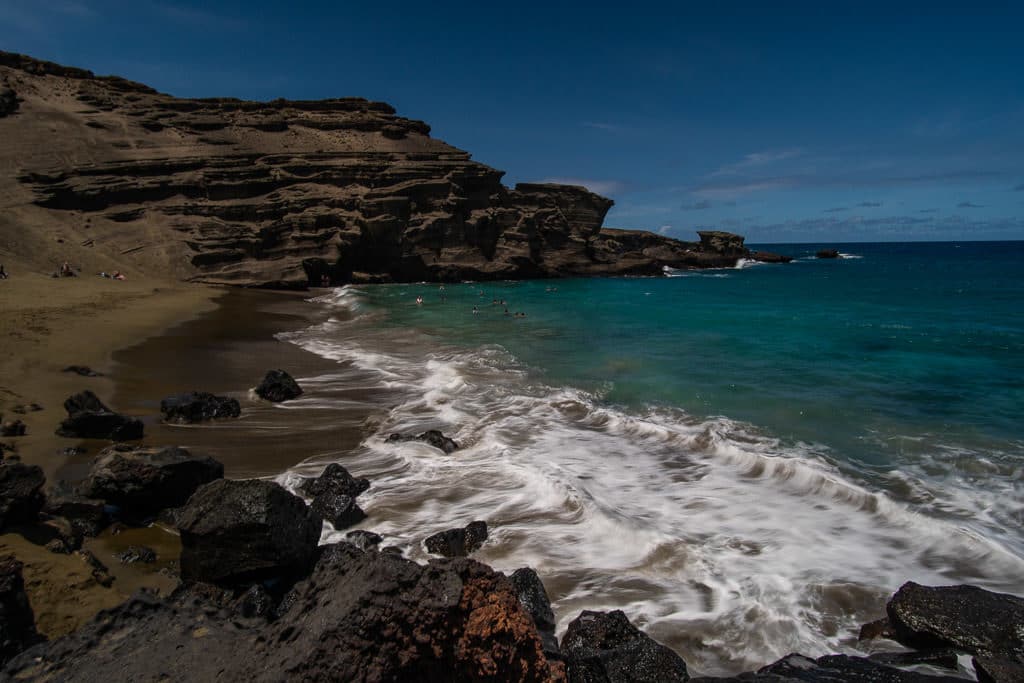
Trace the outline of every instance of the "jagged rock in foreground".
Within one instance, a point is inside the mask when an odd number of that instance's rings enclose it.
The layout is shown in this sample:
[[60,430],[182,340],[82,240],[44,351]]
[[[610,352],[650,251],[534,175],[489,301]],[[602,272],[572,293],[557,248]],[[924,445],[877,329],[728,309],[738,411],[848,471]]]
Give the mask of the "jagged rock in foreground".
[[200,486],[223,477],[223,464],[208,456],[195,455],[181,447],[150,448],[116,445],[105,449],[98,454],[88,475],[78,488],[78,493],[87,498],[103,501],[120,509],[120,514],[130,520],[141,521],[155,516],[164,509],[177,507],[185,503]]
[[678,268],[730,266],[749,254],[741,245],[702,236],[700,244],[680,242],[651,233],[601,230],[612,201],[578,186],[522,183],[510,189],[501,184],[502,172],[472,160],[469,154],[430,137],[428,124],[398,116],[388,104],[355,98],[303,101],[250,102],[227,98],[179,100],[144,85],[0,51],[0,82],[22,101],[0,94],[7,117],[0,118],[0,168],[20,169],[0,181],[17,198],[16,221],[0,222],[0,230],[60,232],[68,245],[83,245],[71,254],[75,262],[92,263],[101,252],[124,270],[158,273],[177,278],[236,285],[293,288],[345,282],[481,280],[578,275],[658,274],[665,265]]
[[43,639],[36,631],[34,614],[25,591],[22,573],[23,565],[11,555],[0,557],[0,667],[21,651]]
[[554,616],[546,590],[537,572],[528,566],[514,571],[509,578],[515,588],[519,601],[531,616],[541,639],[545,655],[550,659],[561,659],[561,654],[555,632],[556,625]]
[[981,680],[1004,681],[1024,681],[1024,599],[1013,595],[996,593],[968,585],[930,587],[908,582],[895,593],[887,605],[887,614],[897,640],[906,645],[918,648],[950,648],[974,655],[976,669],[988,676]]
[[649,681],[684,683],[689,680],[686,664],[676,653],[655,641],[631,624],[621,610],[606,613],[585,611],[569,624],[561,643],[561,649],[566,661],[568,681],[572,683],[638,683]]
[[143,594],[117,608],[103,612],[91,623],[67,637],[35,647],[12,661],[4,672],[17,679],[108,681],[113,671],[122,680],[379,681],[564,681],[562,665],[546,660],[530,617],[519,603],[509,579],[483,565],[469,560],[439,560],[424,566],[388,553],[365,552],[345,543],[324,547],[312,575],[294,586],[276,621],[243,618],[187,597],[169,603]]

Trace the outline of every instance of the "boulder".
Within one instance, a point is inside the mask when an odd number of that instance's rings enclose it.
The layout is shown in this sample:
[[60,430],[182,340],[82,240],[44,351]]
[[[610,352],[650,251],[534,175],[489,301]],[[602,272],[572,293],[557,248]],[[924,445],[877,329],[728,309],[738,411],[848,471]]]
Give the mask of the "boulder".
[[973,586],[965,585],[930,587],[908,582],[897,591],[887,604],[887,612],[897,640],[910,647],[926,649],[948,647],[975,655],[984,655],[1012,659],[1024,658],[1024,599],[1013,595],[996,593]]
[[177,507],[185,503],[199,486],[223,477],[223,465],[211,457],[194,455],[184,448],[176,447],[151,448],[117,445],[105,449],[99,453],[87,477],[78,489],[78,493],[88,498],[99,499],[119,508],[121,516],[140,521],[155,516],[163,509]]
[[823,249],[825,250],[820,250],[816,253],[816,257],[820,259],[834,259],[839,258],[839,254],[838,250],[834,249]]
[[556,625],[554,615],[544,585],[535,571],[531,568],[521,568],[514,571],[509,578],[515,589],[517,598],[532,618],[535,626],[541,639],[544,652],[549,659],[559,660],[561,655],[555,632]]
[[274,402],[280,402],[293,399],[301,395],[303,391],[292,377],[285,371],[279,369],[268,371],[255,391],[263,399]]
[[391,434],[386,441],[391,442],[399,442],[420,441],[437,448],[447,454],[451,453],[458,449],[459,445],[453,440],[438,430],[429,430],[418,435],[404,435],[396,433]]
[[[561,663],[546,660],[530,618],[517,599],[511,582],[498,572],[470,560],[439,560],[424,566],[388,553],[364,552],[347,543],[324,547],[310,576],[296,584],[276,611],[274,620],[241,618],[234,611],[211,609],[186,591],[166,602],[144,593],[100,614],[83,628],[51,643],[41,645],[9,662],[4,674],[19,680],[109,680],[113,671],[120,680],[385,681],[565,681]],[[255,588],[253,611],[266,610],[266,596]]]
[[465,557],[479,549],[488,537],[487,523],[483,521],[475,521],[461,529],[451,529],[437,533],[425,539],[424,543],[428,552],[449,557]]
[[323,521],[303,501],[273,482],[262,480],[219,480],[200,487],[178,513],[177,518],[182,543],[181,574],[183,580],[237,585],[269,579],[299,576],[307,573],[315,559]]
[[22,436],[26,434],[26,426],[19,418],[18,420],[6,421],[0,424],[0,436],[10,437],[11,436]]
[[164,421],[169,423],[188,424],[215,419],[239,417],[241,411],[239,402],[233,398],[222,396],[216,396],[207,392],[193,392],[179,394],[165,398],[161,401],[160,408]]
[[322,518],[333,526],[337,531],[354,525],[365,519],[366,515],[356,502],[355,498],[347,495],[337,493],[332,491],[328,491],[316,496],[311,503],[311,509]]
[[42,469],[34,465],[28,465],[15,461],[7,460],[0,463],[0,529],[16,524],[34,523],[44,503],[42,492],[45,479]]
[[561,649],[566,661],[568,682],[575,683],[605,682],[609,683],[658,681],[683,683],[689,679],[685,662],[673,651],[653,640],[630,623],[621,610],[606,613],[585,611],[570,623],[561,643]]
[[71,526],[75,535],[80,536],[96,536],[109,522],[105,503],[101,500],[93,499],[79,494],[66,482],[60,481],[46,495],[46,500],[41,511],[53,517],[66,519]]
[[143,437],[143,424],[140,420],[112,412],[90,391],[86,390],[70,397],[63,403],[69,417],[63,421],[55,433],[60,436],[74,438],[91,438],[121,441],[139,439]]
[[764,251],[754,251],[749,256],[750,259],[758,262],[769,263],[788,263],[792,261],[793,257],[778,254]]
[[22,570],[24,565],[12,556],[8,555],[0,557],[0,667],[16,655],[31,646],[44,640],[36,631],[34,614],[25,591]]
[[355,498],[370,487],[369,481],[364,478],[355,478],[341,464],[333,463],[327,466],[321,475],[315,478],[307,479],[300,485],[300,491],[309,497],[314,498],[328,492]]

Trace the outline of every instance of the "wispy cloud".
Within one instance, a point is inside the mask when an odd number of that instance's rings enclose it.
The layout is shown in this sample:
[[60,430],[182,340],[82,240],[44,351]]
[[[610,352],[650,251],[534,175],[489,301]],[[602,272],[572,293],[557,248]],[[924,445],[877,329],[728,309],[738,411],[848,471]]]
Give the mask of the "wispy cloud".
[[957,208],[983,208],[983,205],[979,205],[968,201],[964,201],[957,204]]
[[740,161],[722,166],[707,177],[716,177],[741,174],[752,170],[766,167],[776,163],[801,156],[804,151],[798,148],[763,151],[748,154]]
[[883,202],[875,202],[865,201],[857,204],[858,207],[871,208],[875,208],[883,206]]
[[707,200],[700,200],[695,202],[681,205],[680,209],[687,211],[698,211],[712,208],[713,204]]
[[621,181],[615,180],[605,180],[589,179],[570,177],[555,177],[553,178],[546,178],[540,181],[542,183],[552,183],[585,187],[592,192],[603,195],[608,195],[620,192],[627,188],[627,184]]
[[822,212],[827,213],[834,213],[845,212],[849,210],[847,207],[836,207],[832,208],[826,209]]

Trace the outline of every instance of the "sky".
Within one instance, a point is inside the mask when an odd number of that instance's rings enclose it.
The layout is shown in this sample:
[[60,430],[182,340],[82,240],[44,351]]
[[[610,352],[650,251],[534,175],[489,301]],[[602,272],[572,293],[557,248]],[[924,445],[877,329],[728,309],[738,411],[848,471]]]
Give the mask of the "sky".
[[0,0],[0,48],[146,83],[164,92],[183,97],[229,96],[253,99],[359,96],[391,103],[404,116],[429,122],[433,135],[473,154],[475,159],[506,172],[505,183],[547,181],[580,184],[616,200],[606,226],[647,229],[689,240],[697,229],[722,229],[744,234],[750,243],[1024,239],[1024,3],[959,3],[959,10],[936,2],[599,2],[356,2],[137,0]]

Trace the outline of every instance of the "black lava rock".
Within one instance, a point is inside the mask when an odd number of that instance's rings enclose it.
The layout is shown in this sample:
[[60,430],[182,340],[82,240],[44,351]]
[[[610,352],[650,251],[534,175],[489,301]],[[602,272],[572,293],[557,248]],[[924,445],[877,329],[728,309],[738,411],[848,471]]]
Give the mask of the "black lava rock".
[[0,529],[15,524],[31,523],[36,521],[38,514],[44,503],[42,488],[46,480],[41,467],[8,460],[0,463]]
[[360,522],[366,518],[366,514],[356,503],[354,497],[329,491],[316,496],[313,500],[311,506],[312,510],[330,523],[337,530],[344,529]]
[[305,480],[299,488],[306,495],[313,498],[329,492],[354,498],[367,490],[371,486],[367,478],[355,478],[341,464],[333,463],[326,467],[322,474],[315,478]]
[[460,447],[455,441],[448,437],[438,430],[429,430],[418,435],[404,435],[396,433],[391,434],[386,441],[391,442],[400,442],[419,441],[437,448],[447,454],[454,452]]
[[217,396],[207,392],[187,392],[165,398],[161,401],[160,409],[166,423],[188,424],[215,419],[239,417],[241,411],[239,402],[233,398],[221,396]]
[[604,613],[584,611],[569,625],[561,644],[561,649],[567,664],[567,678],[570,683],[594,683],[598,682],[617,683],[654,681],[686,683],[689,679],[685,662],[673,651],[653,640],[630,623],[621,610]]
[[63,404],[68,413],[68,418],[63,421],[56,432],[59,436],[75,438],[90,438],[122,441],[140,439],[143,435],[143,424],[140,420],[112,412],[89,390],[70,396]]
[[432,553],[450,557],[464,557],[479,549],[488,537],[487,523],[483,521],[475,521],[461,529],[452,529],[440,532],[429,537],[424,542],[427,550]]
[[293,378],[285,371],[279,369],[268,371],[260,384],[256,388],[257,395],[266,400],[274,402],[280,402],[293,399],[301,395],[303,391]]

